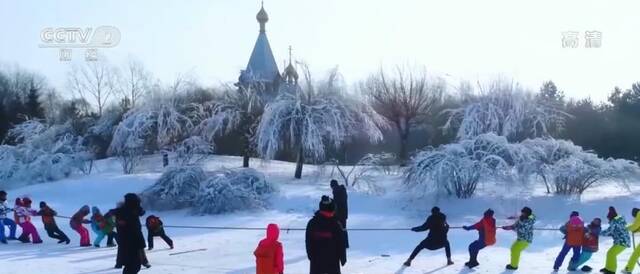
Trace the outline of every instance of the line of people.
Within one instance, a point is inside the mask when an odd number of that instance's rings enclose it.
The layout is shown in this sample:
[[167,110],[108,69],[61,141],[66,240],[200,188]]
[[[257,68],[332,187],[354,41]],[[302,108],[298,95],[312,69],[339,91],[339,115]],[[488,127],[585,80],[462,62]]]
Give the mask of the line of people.
[[[577,211],[570,212],[568,221],[558,229],[564,236],[564,243],[553,264],[553,270],[558,272],[570,250],[573,253],[567,267],[570,272],[579,269],[584,272],[589,272],[593,269],[586,264],[599,247],[599,236],[613,237],[614,245],[607,251],[605,267],[600,270],[601,273],[610,274],[617,272],[617,256],[623,251],[631,246],[629,232],[634,233],[640,230],[640,209],[636,208],[632,209],[633,224],[628,226],[623,216],[619,215],[614,207],[610,207],[607,216],[609,227],[602,231],[600,218],[595,218],[586,225]],[[308,223],[305,236],[307,256],[310,262],[310,274],[317,274],[321,273],[338,274],[347,261],[346,248],[348,249],[346,220],[342,221],[340,217],[347,216],[347,212],[339,212],[341,207],[346,211],[346,190],[333,179],[331,185],[334,195],[334,200],[324,195],[319,204],[319,209]],[[430,215],[422,225],[412,228],[414,232],[428,231],[427,237],[417,245],[403,265],[410,268],[412,262],[423,249],[432,250],[444,249],[448,265],[454,264],[451,255],[451,248],[447,237],[450,227],[446,220],[446,215],[437,207],[433,207]],[[282,245],[278,240],[279,230],[277,224],[269,224],[266,238],[261,241],[255,251],[257,274],[282,274],[284,269]],[[521,254],[532,244],[536,217],[530,207],[523,207],[520,215],[513,224],[499,227],[504,230],[516,232],[516,239],[510,247],[510,262],[504,268],[514,271],[519,268]],[[478,255],[481,250],[496,243],[497,227],[493,209],[487,209],[480,220],[474,224],[461,227],[466,231],[476,230],[479,238],[468,245],[469,259],[464,265],[471,269],[479,266]],[[632,273],[640,255],[640,244],[635,249],[622,273]],[[344,205],[336,205],[339,198]]]
[[[80,235],[80,246],[85,247],[92,246],[99,247],[102,241],[107,237],[107,247],[113,247],[118,246],[118,251],[115,268],[122,268],[124,274],[137,273],[142,266],[151,267],[144,251],[146,245],[141,230],[140,217],[146,214],[140,205],[141,201],[136,194],[130,193],[124,196],[124,202],[118,203],[116,208],[109,210],[105,215],[95,206],[90,209],[88,205],[82,206],[70,219],[69,223],[71,228]],[[31,208],[32,200],[28,197],[16,198],[14,208],[8,205],[6,191],[0,189],[0,243],[8,244],[8,240],[15,240],[25,243],[39,244],[43,242],[36,228],[31,221],[32,217],[41,216],[43,225],[48,236],[57,240],[59,244],[70,244],[70,239],[58,226],[56,222],[57,213],[45,201],[40,202],[38,211]],[[161,237],[172,250],[174,246],[173,240],[167,236],[161,219],[154,215],[150,215],[146,218],[147,238],[148,250],[152,250],[154,246],[154,237]],[[96,236],[92,245],[89,230],[83,225],[89,225]],[[22,232],[20,236],[16,237],[17,226],[21,227]],[[9,227],[9,236],[7,237],[5,231],[5,226]],[[15,213],[13,219],[6,216],[11,212]]]

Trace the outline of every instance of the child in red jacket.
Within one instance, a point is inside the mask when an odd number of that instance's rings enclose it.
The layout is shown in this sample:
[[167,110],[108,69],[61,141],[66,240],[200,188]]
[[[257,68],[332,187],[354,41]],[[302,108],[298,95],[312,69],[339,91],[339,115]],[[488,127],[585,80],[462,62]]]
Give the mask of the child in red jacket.
[[84,205],[80,210],[73,215],[70,221],[70,225],[72,229],[76,231],[80,236],[80,246],[85,247],[91,246],[89,232],[82,224],[89,224],[92,222],[84,218],[90,213],[90,209],[88,205]]
[[254,253],[256,257],[256,274],[282,274],[284,270],[283,251],[282,244],[278,241],[279,235],[279,227],[275,224],[268,224],[266,238],[260,241],[260,242]]
[[484,212],[483,218],[475,224],[471,226],[463,226],[463,229],[468,230],[477,230],[479,234],[479,238],[475,241],[470,244],[468,250],[469,248],[470,260],[464,265],[471,269],[479,265],[477,258],[479,251],[487,246],[495,244],[496,240],[496,221],[493,216],[494,216],[494,211],[491,209],[489,209]]

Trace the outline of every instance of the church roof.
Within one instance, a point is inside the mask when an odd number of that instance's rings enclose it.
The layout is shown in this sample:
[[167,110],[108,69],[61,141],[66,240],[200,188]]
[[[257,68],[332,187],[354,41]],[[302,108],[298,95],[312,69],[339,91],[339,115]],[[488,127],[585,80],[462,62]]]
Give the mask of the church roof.
[[265,26],[269,19],[263,5],[258,13],[257,12],[256,19],[260,26],[260,31],[245,71],[243,72],[244,76],[241,75],[241,82],[249,82],[253,81],[262,82],[274,82],[280,75],[277,65],[268,40],[266,34]]
[[279,75],[279,71],[274,57],[268,40],[265,32],[260,32],[255,44],[247,66],[246,71],[251,74],[253,79],[259,81],[266,81],[270,82],[276,79]]

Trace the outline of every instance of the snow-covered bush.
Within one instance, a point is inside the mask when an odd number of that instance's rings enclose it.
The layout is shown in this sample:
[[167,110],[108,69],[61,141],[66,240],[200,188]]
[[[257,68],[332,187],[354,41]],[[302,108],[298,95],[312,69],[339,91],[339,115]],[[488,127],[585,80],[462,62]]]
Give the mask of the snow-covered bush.
[[208,142],[203,139],[199,136],[192,136],[182,141],[178,146],[176,150],[176,153],[179,160],[179,164],[182,166],[194,165],[200,163],[204,160],[214,151],[214,147]]
[[[466,140],[460,143],[444,145],[437,148],[429,148],[420,152],[412,158],[412,162],[405,174],[405,184],[410,188],[414,189],[420,187],[422,192],[427,192],[433,190],[442,191],[448,195],[454,195],[459,198],[470,198],[475,192],[481,179],[494,177],[501,172],[508,169],[508,164],[500,155],[492,153],[503,151],[488,145],[489,150],[481,150],[473,140]],[[500,138],[494,135],[493,138]]]
[[204,172],[202,168],[195,166],[171,167],[160,177],[156,183],[142,192],[141,196],[146,207],[157,210],[166,210],[190,208],[194,214],[217,214],[239,210],[254,209],[262,208],[267,205],[267,199],[271,193],[275,192],[276,188],[266,180],[263,174],[253,169],[248,168],[236,169],[224,169],[209,173]]
[[67,177],[75,172],[90,173],[93,156],[84,145],[84,139],[73,134],[70,124],[47,126],[35,120],[29,120],[15,127],[9,131],[8,135],[19,143],[14,146],[0,145],[0,181],[16,181],[39,182],[57,180]]
[[191,207],[199,194],[200,188],[200,184],[206,179],[206,175],[202,168],[195,166],[171,167],[161,175],[156,183],[142,192],[141,197],[147,207],[158,210],[180,209],[184,208]]
[[217,214],[241,210],[264,208],[267,204],[267,199],[271,193],[275,192],[275,187],[265,180],[264,175],[252,169],[246,168],[241,169],[234,169],[222,170],[202,183],[200,189],[198,197],[196,199],[193,212],[197,214]]
[[497,81],[491,84],[487,91],[477,95],[472,95],[468,102],[459,108],[444,111],[448,116],[448,120],[444,127],[445,130],[452,130],[456,132],[459,140],[469,139],[485,133],[494,133],[501,136],[505,136],[509,141],[520,141],[528,138],[545,137],[549,136],[549,127],[561,129],[565,120],[569,115],[561,111],[554,105],[545,103],[537,99],[534,95],[511,83]]
[[637,176],[640,172],[637,164],[631,161],[617,159],[602,159],[592,152],[584,151],[581,147],[574,145],[571,141],[537,138],[524,141],[518,145],[528,152],[528,162],[522,162],[529,167],[522,172],[528,172],[541,178],[545,184],[548,193],[567,194],[581,194],[586,190],[602,182],[625,183],[627,179]]

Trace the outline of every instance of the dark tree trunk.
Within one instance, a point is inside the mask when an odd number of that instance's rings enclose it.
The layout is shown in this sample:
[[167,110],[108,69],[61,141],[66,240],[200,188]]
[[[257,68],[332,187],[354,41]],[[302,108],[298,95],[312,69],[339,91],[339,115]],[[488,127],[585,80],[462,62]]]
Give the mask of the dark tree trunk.
[[301,178],[304,160],[304,151],[302,146],[300,146],[298,152],[296,167],[294,178],[299,179]]
[[243,167],[245,168],[249,168],[251,150],[250,145],[248,138],[244,138],[243,142],[244,144],[243,155]]
[[246,152],[245,151],[245,155],[243,157],[243,166],[244,168],[248,168],[249,167],[250,157],[248,156]]
[[396,129],[397,127],[400,143],[399,159],[401,167],[402,166],[406,166],[408,161],[408,151],[409,133],[410,131],[408,126],[408,122],[404,122],[405,124],[403,125],[401,120],[400,122],[396,123]]

